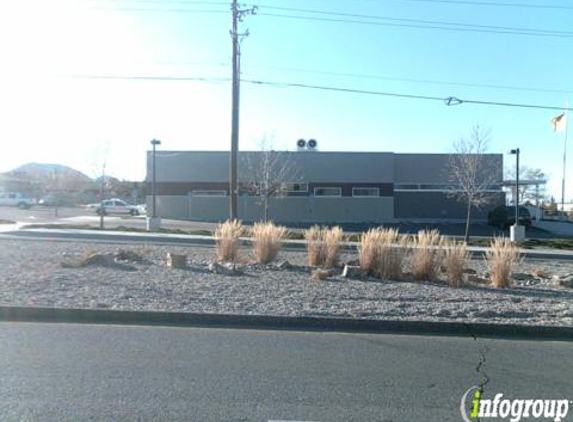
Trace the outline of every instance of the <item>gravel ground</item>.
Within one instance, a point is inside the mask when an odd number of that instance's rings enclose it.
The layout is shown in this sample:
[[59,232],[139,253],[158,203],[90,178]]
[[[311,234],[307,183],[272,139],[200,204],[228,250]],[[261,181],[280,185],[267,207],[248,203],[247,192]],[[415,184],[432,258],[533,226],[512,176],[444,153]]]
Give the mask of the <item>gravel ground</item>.
[[[510,289],[498,290],[485,285],[471,284],[456,290],[439,283],[343,279],[338,273],[326,281],[310,280],[311,269],[305,265],[306,254],[299,252],[282,252],[280,258],[288,260],[293,266],[289,269],[278,270],[275,265],[263,266],[247,264],[240,266],[243,274],[231,276],[210,273],[208,266],[215,256],[212,247],[185,247],[150,245],[121,245],[19,240],[0,240],[0,305],[103,309],[169,311],[304,316],[327,316],[384,319],[484,322],[547,325],[573,325],[573,289],[558,286],[554,280],[525,276],[535,269],[544,268],[550,275],[563,276],[573,273],[573,261],[525,261],[519,269],[521,276]],[[144,256],[144,262],[128,262],[116,267],[91,266],[79,268],[63,268],[60,262],[84,256],[89,253],[116,253],[120,250],[134,251]],[[188,254],[189,269],[170,269],[166,264],[167,252]],[[468,265],[481,276],[487,269],[483,260],[472,260]],[[356,259],[355,255],[344,255],[342,261]]]

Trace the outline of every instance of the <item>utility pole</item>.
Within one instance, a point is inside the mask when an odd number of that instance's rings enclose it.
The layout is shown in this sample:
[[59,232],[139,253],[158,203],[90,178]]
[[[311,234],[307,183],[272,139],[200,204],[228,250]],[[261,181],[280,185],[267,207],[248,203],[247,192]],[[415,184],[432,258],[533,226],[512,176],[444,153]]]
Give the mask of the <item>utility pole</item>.
[[237,0],[233,0],[231,5],[232,17],[232,28],[230,32],[232,40],[232,115],[230,162],[230,179],[229,184],[230,206],[230,220],[237,219],[238,214],[237,203],[238,190],[237,181],[237,158],[239,146],[239,105],[240,83],[240,43],[243,37],[248,36],[248,29],[245,33],[239,34],[238,29],[238,23],[242,21],[244,16],[251,14],[256,14],[257,8],[256,6],[249,9],[240,9]]

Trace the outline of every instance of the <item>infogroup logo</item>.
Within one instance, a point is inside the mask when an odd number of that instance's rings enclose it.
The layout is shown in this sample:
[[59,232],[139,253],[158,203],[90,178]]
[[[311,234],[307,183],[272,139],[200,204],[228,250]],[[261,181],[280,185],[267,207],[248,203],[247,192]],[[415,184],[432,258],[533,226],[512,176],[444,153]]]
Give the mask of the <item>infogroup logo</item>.
[[[474,386],[467,390],[463,395],[460,406],[462,417],[465,422],[474,422],[488,418],[509,419],[510,422],[519,422],[523,419],[547,419],[555,422],[559,422],[565,419],[569,411],[570,400],[566,399],[554,399],[550,400],[542,399],[504,399],[504,394],[500,393],[496,394],[493,399],[486,399],[482,397],[482,391],[480,387]],[[471,402],[467,401],[472,396]]]

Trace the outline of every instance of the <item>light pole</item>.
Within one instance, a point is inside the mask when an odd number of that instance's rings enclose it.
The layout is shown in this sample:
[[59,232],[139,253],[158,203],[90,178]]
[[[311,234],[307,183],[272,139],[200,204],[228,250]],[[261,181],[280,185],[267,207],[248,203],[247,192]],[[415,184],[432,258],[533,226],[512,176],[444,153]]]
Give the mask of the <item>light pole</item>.
[[519,225],[519,168],[520,148],[512,149],[507,153],[516,156],[516,172],[515,195],[515,221],[514,225],[510,229],[510,237],[513,242],[521,241],[525,239],[525,228]]
[[154,139],[151,142],[153,150],[152,157],[152,195],[153,199],[152,208],[152,218],[157,218],[156,209],[156,146],[161,144],[161,141]]
[[151,139],[152,151],[152,214],[151,218],[147,218],[147,227],[148,231],[156,230],[156,229],[160,228],[160,220],[157,216],[156,199],[157,194],[156,187],[156,146],[161,145],[161,141],[155,139]]

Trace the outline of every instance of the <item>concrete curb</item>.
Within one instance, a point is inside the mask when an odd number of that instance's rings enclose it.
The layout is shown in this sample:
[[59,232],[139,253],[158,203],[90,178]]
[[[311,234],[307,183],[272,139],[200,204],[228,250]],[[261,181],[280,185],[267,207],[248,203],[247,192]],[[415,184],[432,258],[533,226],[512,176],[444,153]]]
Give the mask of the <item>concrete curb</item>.
[[537,326],[479,323],[378,320],[320,317],[300,317],[226,314],[208,314],[146,311],[129,311],[23,307],[0,307],[0,321],[21,322],[70,323],[188,327],[270,330],[307,331],[420,335],[432,335],[466,337],[489,337],[493,338],[543,340],[573,341],[573,326]]
[[[116,243],[136,242],[145,243],[156,243],[176,245],[195,245],[212,246],[216,243],[214,237],[210,236],[195,235],[139,233],[127,232],[100,232],[88,230],[40,229],[19,229],[8,231],[0,231],[0,238],[25,239],[40,239],[70,241],[90,241]],[[525,258],[563,260],[573,260],[573,252],[546,250],[524,249],[520,251]],[[283,248],[287,250],[301,251],[306,249],[306,242],[302,240],[286,240],[283,244]],[[470,246],[468,249],[472,257],[479,258],[485,256],[486,247]],[[357,251],[358,242],[342,242],[340,246],[342,251]],[[250,239],[242,238],[242,245],[250,244]]]

